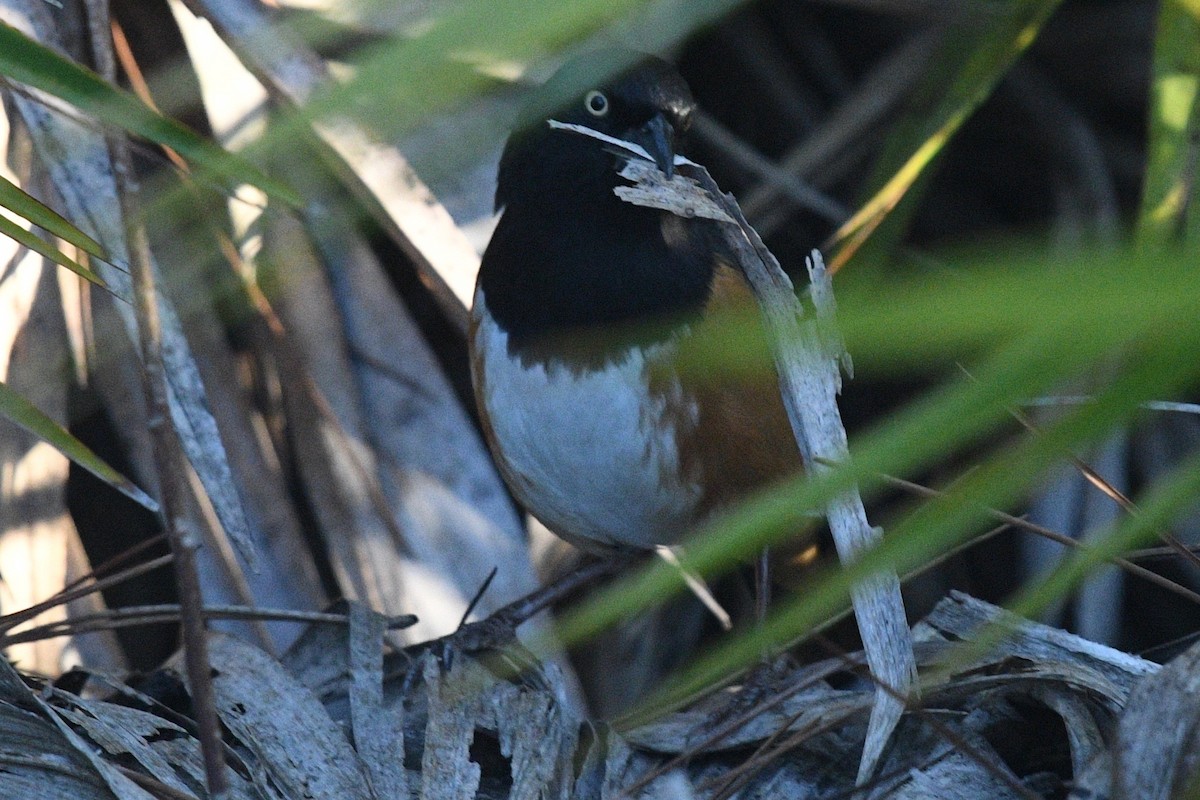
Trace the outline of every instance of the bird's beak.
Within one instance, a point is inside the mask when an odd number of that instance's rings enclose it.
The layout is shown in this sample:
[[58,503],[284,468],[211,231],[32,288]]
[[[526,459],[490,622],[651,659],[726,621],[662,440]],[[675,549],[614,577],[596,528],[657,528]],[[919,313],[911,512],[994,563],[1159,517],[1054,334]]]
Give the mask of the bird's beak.
[[635,131],[633,139],[647,151],[658,167],[668,178],[673,177],[675,153],[675,132],[673,127],[662,114],[657,114],[646,123]]

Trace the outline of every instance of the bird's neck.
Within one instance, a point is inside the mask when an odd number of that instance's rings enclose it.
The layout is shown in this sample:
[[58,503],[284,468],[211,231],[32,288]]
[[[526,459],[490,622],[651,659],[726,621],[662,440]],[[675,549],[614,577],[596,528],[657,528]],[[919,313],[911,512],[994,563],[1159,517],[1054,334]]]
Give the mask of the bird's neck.
[[611,190],[622,181],[616,174],[615,157],[596,148],[579,146],[572,139],[547,138],[551,145],[507,154],[502,164],[498,198],[506,206],[481,264],[480,287],[492,315],[517,347],[581,331],[617,333],[614,346],[628,346],[628,337],[663,338],[671,327],[700,312],[708,298],[715,267],[707,221],[681,218],[670,213],[624,203]]

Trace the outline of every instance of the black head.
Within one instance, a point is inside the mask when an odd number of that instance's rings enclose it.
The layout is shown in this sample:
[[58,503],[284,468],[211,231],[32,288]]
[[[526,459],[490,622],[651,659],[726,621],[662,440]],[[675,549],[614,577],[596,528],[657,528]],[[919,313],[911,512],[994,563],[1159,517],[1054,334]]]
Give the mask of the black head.
[[[601,140],[604,136],[643,147],[668,174],[695,107],[687,85],[670,64],[645,55],[609,80],[595,82],[597,66],[629,55],[607,51],[569,62],[536,95],[505,148],[498,177],[497,205],[504,212],[482,262],[479,284],[493,317],[510,335],[510,346],[528,353],[555,350],[565,338],[589,348],[596,342],[604,361],[618,356],[638,331],[653,330],[657,339],[680,319],[699,312],[708,298],[715,265],[713,223],[622,202],[612,189],[629,183],[617,173],[632,156],[627,148]],[[559,124],[583,126],[587,131],[563,129]]]
[[549,121],[578,125],[642,147],[652,156],[662,171],[672,173],[675,157],[689,129],[695,104],[688,86],[672,65],[656,57],[616,50],[604,50],[575,58],[557,71],[524,108],[502,158],[497,190],[497,209],[507,205],[527,185],[533,186],[540,179],[553,179],[558,158],[570,156],[578,170],[591,161],[609,168],[617,158],[627,158],[620,148],[573,131],[553,128]]

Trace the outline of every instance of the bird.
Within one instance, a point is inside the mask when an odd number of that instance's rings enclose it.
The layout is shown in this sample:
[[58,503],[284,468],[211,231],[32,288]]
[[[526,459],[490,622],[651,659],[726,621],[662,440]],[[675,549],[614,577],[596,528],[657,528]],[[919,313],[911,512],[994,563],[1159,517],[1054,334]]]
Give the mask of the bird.
[[[722,371],[716,377],[685,366],[717,331],[714,316],[757,308],[750,289],[713,220],[623,202],[613,190],[630,182],[618,174],[630,159],[650,161],[668,178],[686,157],[686,136],[697,107],[688,86],[674,67],[658,57],[642,55],[610,78],[589,86],[587,77],[626,54],[604,51],[569,60],[537,93],[506,143],[499,164],[495,200],[499,221],[482,257],[467,331],[471,371],[482,431],[501,474],[517,501],[559,537],[592,552],[674,545],[703,522],[757,489],[801,471],[801,458],[785,413],[774,367],[749,375]],[[765,364],[771,364],[765,330],[758,319],[752,339]]]

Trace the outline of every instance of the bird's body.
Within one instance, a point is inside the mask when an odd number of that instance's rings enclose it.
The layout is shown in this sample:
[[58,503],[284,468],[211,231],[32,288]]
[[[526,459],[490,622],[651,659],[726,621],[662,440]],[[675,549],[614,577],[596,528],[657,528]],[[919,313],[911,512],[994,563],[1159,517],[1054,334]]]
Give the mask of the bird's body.
[[649,388],[654,365],[670,358],[672,343],[659,343],[601,367],[580,369],[551,361],[510,362],[508,336],[487,313],[479,294],[480,320],[472,336],[477,357],[475,377],[485,414],[488,436],[509,485],[520,501],[551,529],[572,540],[648,545],[677,539],[693,523],[700,486],[685,470],[680,453],[680,429],[694,425],[695,403],[676,386],[653,392]]
[[[483,260],[472,312],[470,339],[474,385],[485,433],[503,474],[517,499],[556,533],[578,544],[648,546],[673,543],[709,514],[753,489],[799,468],[799,457],[786,422],[775,377],[717,379],[678,369],[680,355],[702,336],[714,309],[754,304],[743,278],[725,256],[714,222],[622,202],[612,189],[627,182],[617,174],[629,154],[588,135],[549,126],[544,120],[511,136],[501,163],[496,202],[504,211]],[[664,61],[652,60],[571,102],[550,118],[641,145],[668,173],[673,167],[675,131],[684,131],[693,105],[685,83]]]

